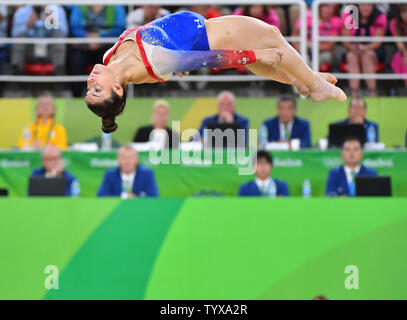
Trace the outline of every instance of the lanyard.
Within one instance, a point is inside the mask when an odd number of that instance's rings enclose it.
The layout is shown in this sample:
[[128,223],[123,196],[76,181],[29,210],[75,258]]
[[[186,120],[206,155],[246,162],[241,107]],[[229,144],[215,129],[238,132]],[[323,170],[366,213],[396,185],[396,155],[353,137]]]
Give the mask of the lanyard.
[[[45,145],[47,145],[50,139],[51,133],[54,127],[55,123],[55,122],[53,119],[52,122],[48,130],[46,137]],[[34,138],[34,142],[36,140],[38,140],[38,127],[40,119],[36,119],[38,120],[35,122],[34,131],[34,135],[33,133]]]

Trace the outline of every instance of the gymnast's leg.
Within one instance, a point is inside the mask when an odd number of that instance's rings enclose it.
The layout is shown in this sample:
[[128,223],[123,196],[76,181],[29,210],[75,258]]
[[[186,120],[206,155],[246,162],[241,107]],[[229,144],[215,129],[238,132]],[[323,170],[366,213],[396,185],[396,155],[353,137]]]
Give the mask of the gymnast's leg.
[[[298,53],[284,38],[277,28],[257,19],[243,16],[224,16],[205,21],[210,46],[211,50],[222,49],[250,50],[276,48],[282,50],[282,57],[275,67],[302,83],[309,89],[311,98],[315,101],[321,101],[332,98],[342,101],[346,99],[346,96],[341,89],[329,83],[322,77],[311,70]],[[273,71],[269,74],[284,79],[281,73]],[[279,80],[276,77],[271,79]],[[256,67],[251,69],[255,71]]]

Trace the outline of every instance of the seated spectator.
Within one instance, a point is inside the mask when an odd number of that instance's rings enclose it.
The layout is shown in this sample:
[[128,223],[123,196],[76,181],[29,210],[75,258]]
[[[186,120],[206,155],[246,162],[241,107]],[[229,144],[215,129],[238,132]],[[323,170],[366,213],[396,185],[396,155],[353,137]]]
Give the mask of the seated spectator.
[[[390,28],[392,36],[407,36],[407,4],[403,4],[398,6],[397,14],[396,18],[392,19],[390,23]],[[391,64],[394,73],[399,74],[407,74],[407,46],[406,42],[396,42],[398,50],[394,55],[392,59]],[[407,88],[407,76],[404,81]]]
[[337,168],[332,169],[329,174],[326,187],[326,196],[356,196],[355,177],[362,176],[377,176],[378,174],[375,170],[365,167],[361,162],[363,155],[363,151],[361,143],[357,138],[351,137],[344,140],[342,151],[342,157],[345,164]]
[[256,167],[256,176],[255,180],[245,183],[240,187],[239,192],[239,196],[263,196],[268,197],[285,196],[289,196],[289,190],[288,186],[286,182],[274,179],[271,176],[271,172],[273,168],[273,159],[270,153],[260,150],[255,157],[256,163],[254,164]]
[[216,18],[216,17],[220,17],[221,15],[216,6],[200,5],[194,5],[193,7],[192,5],[191,11],[192,11],[199,14],[203,16],[207,19]]
[[348,118],[340,121],[336,122],[336,124],[363,124],[365,128],[366,132],[366,142],[379,142],[379,129],[378,124],[365,118],[366,116],[367,103],[362,99],[358,98],[356,99],[351,99],[349,104],[348,113]]
[[[133,142],[141,142],[156,141],[163,144],[167,148],[179,148],[179,137],[178,133],[169,128],[168,125],[169,118],[170,106],[168,102],[164,100],[157,100],[153,106],[152,125],[140,127],[134,137]],[[160,134],[160,130],[165,130],[165,134]],[[160,141],[163,137],[166,141]],[[175,139],[173,139],[173,134],[174,136]]]
[[62,150],[67,150],[67,136],[65,128],[55,120],[55,104],[52,95],[48,92],[43,92],[38,99],[36,109],[36,118],[34,122],[24,128],[21,136],[18,142],[18,147],[21,149],[31,149],[38,150],[48,145],[56,146]]
[[[67,37],[69,33],[68,23],[65,11],[61,6],[33,6],[27,5],[19,7],[14,14],[11,32],[12,37],[37,37],[41,38],[58,37]],[[26,62],[44,62],[44,59],[53,64],[53,73],[56,75],[65,75],[66,44],[42,44],[16,44],[12,45],[11,60],[14,75],[25,74],[25,66]],[[56,23],[58,24],[58,27],[49,27]]]
[[62,157],[61,152],[59,148],[54,146],[46,146],[42,152],[42,167],[33,170],[30,177],[43,177],[50,178],[62,176],[66,178],[66,196],[72,196],[72,183],[77,179],[69,172],[64,169],[64,163]]
[[[337,14],[338,5],[332,4],[321,4],[319,7],[319,36],[339,36],[341,32],[341,28],[342,24],[341,20]],[[320,53],[319,58],[320,70],[325,72],[330,70],[334,49],[337,43],[333,41],[331,42],[320,42],[319,45]],[[312,45],[312,11],[310,8],[307,12],[307,47],[310,56]],[[298,37],[300,35],[301,21],[302,20],[298,19],[293,30],[292,36]],[[293,45],[298,51],[300,46],[299,42],[294,42]],[[329,67],[326,65],[329,64]]]
[[296,98],[289,96],[281,96],[278,102],[277,107],[278,116],[267,120],[263,123],[262,130],[266,135],[263,139],[269,142],[285,142],[289,143],[292,139],[300,139],[300,148],[307,148],[311,147],[311,133],[309,121],[296,116],[297,106]]
[[139,165],[137,152],[131,146],[122,146],[118,152],[118,161],[119,167],[107,170],[104,176],[104,178],[98,192],[98,196],[120,196],[123,198],[146,197],[158,197],[159,194],[154,175],[154,172],[150,169]]
[[[385,58],[385,52],[381,42],[360,43],[352,42],[344,42],[344,46],[348,51],[346,55],[347,69],[348,73],[376,73],[380,68],[379,63],[383,63]],[[342,35],[347,36],[384,36],[387,28],[387,16],[383,13],[373,4],[359,4],[359,28],[346,28],[345,23],[348,19],[350,23],[353,23],[353,19],[349,17],[349,13],[345,13],[342,18],[343,24]],[[360,86],[360,79],[351,79],[349,80],[352,97],[357,97]],[[369,90],[370,96],[376,96],[377,92],[376,79],[365,79],[366,83]]]
[[219,93],[217,98],[218,104],[218,114],[204,118],[201,125],[199,130],[201,138],[205,137],[204,136],[204,129],[207,129],[207,124],[217,122],[222,123],[236,123],[240,124],[241,129],[245,129],[245,144],[247,144],[249,123],[248,119],[240,115],[235,112],[236,106],[235,101],[235,97],[233,93],[228,91],[223,91]]
[[[0,8],[0,38],[4,38],[7,37],[8,25],[7,6],[1,5]],[[3,65],[8,61],[9,51],[9,45],[5,44],[0,44],[0,74],[4,73],[3,72]],[[3,84],[4,83],[0,82],[0,98],[2,95],[2,88]]]
[[146,5],[136,9],[128,13],[126,20],[127,24],[127,29],[129,29],[146,24],[154,20],[162,17],[170,13],[169,11],[159,6],[153,5]]
[[280,29],[280,19],[275,9],[269,8],[265,5],[248,5],[246,6],[240,7],[235,10],[233,14],[236,15],[241,15],[253,17],[263,21],[271,25],[273,25]]
[[[125,29],[126,14],[123,6],[109,6],[96,5],[92,6],[74,6],[71,11],[70,20],[71,32],[73,37],[84,38],[118,37]],[[74,46],[70,55],[70,64],[72,74],[79,75],[87,73],[95,63],[102,61],[104,53],[108,50],[111,45],[107,44],[90,43],[87,45],[78,45]],[[72,87],[74,96],[80,97],[86,87],[86,83],[74,83]]]

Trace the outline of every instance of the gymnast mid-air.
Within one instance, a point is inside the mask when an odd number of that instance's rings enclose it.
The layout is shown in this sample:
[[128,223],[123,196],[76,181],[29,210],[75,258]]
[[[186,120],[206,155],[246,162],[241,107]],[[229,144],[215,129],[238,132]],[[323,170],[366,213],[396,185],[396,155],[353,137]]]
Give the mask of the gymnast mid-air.
[[225,16],[208,20],[198,14],[187,11],[184,11],[162,17],[143,26],[125,31],[114,46],[105,53],[102,64],[97,64],[89,75],[86,102],[90,110],[102,118],[102,130],[107,133],[115,131],[118,127],[114,119],[125,109],[127,84],[132,83],[137,84],[167,81],[175,72],[178,76],[205,67],[224,69],[245,65],[256,75],[295,86],[302,95],[309,96],[315,103],[330,99],[344,101],[347,97],[342,90],[335,86],[336,78],[328,73],[318,73],[311,70],[298,53],[283,37],[278,28],[255,18],[242,16]]

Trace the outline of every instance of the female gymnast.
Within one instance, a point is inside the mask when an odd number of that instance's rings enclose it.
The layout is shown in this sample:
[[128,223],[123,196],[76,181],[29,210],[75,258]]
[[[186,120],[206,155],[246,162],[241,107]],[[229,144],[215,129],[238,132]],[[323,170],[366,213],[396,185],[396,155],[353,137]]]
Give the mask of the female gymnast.
[[179,75],[204,67],[222,68],[222,69],[245,65],[255,74],[267,78],[295,86],[301,94],[310,96],[313,101],[319,102],[330,98],[342,101],[346,99],[345,93],[339,88],[335,86],[336,78],[330,74],[316,73],[310,69],[297,52],[284,38],[276,27],[254,18],[242,16],[225,16],[208,20],[198,14],[187,11],[183,11],[163,17],[143,26],[125,31],[114,46],[106,52],[103,58],[103,65],[97,64],[89,76],[86,102],[90,110],[102,118],[102,130],[107,133],[115,131],[118,127],[114,119],[125,109],[127,83],[139,84],[166,81],[175,73]]

